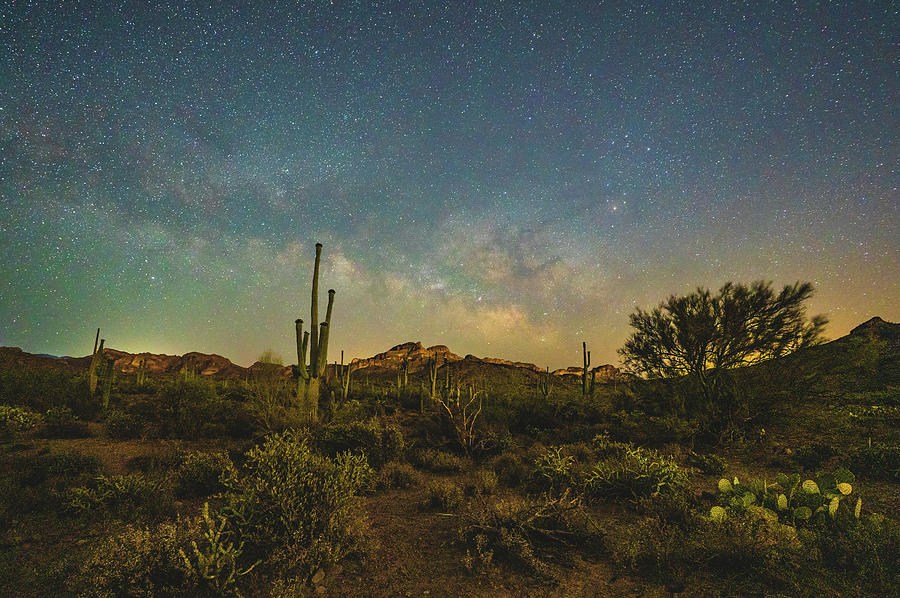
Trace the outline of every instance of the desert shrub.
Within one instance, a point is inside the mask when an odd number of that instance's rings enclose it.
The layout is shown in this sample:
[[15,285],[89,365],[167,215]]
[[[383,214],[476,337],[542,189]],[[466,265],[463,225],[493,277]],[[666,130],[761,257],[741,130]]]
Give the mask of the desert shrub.
[[857,450],[850,458],[850,467],[872,479],[877,479],[889,481],[900,481],[900,446],[877,443],[872,443]]
[[547,576],[552,575],[551,555],[565,557],[554,549],[576,545],[589,549],[598,537],[589,526],[586,515],[577,502],[565,493],[557,498],[543,497],[536,500],[516,496],[475,505],[464,513],[460,529],[460,536],[466,547],[465,563],[468,568],[490,572],[496,564],[504,563],[534,575]]
[[197,595],[199,589],[196,576],[192,575],[179,552],[193,541],[201,540],[201,530],[196,520],[176,520],[149,527],[126,526],[122,531],[111,536],[90,552],[87,558],[81,565],[77,574],[70,582],[70,591],[79,595],[106,597],[129,596],[150,598],[157,597]]
[[423,503],[425,509],[447,512],[456,510],[463,504],[464,498],[464,493],[462,488],[454,482],[447,480],[437,479],[429,482],[426,488],[426,494]]
[[646,427],[649,437],[655,444],[678,443],[688,443],[700,432],[701,425],[697,420],[678,416],[673,414],[667,414],[660,416],[650,416],[646,422]]
[[821,443],[815,443],[798,447],[794,455],[794,461],[806,470],[811,471],[817,470],[827,461],[838,454],[834,447],[829,444]]
[[109,409],[104,416],[103,426],[104,434],[111,438],[120,440],[137,438],[141,435],[143,427],[142,423],[139,418],[132,414],[119,409]]
[[372,418],[367,421],[353,421],[345,423],[333,423],[322,430],[319,443],[325,453],[333,456],[346,451],[364,454],[371,465],[375,467],[380,467],[386,463],[402,457],[404,448],[404,441],[402,433],[396,425],[382,425],[378,418]]
[[560,492],[572,485],[572,475],[576,459],[570,455],[564,455],[560,448],[553,448],[546,451],[535,460],[532,472],[532,477],[538,487],[555,492]]
[[96,414],[99,404],[90,395],[85,375],[73,375],[69,372],[47,368],[0,368],[0,403],[26,407],[30,410],[41,413],[53,407],[69,407],[78,417],[87,419]]
[[488,469],[479,469],[474,476],[474,489],[477,494],[488,495],[494,494],[498,488],[499,482],[498,476],[495,471]]
[[626,445],[618,448],[618,443],[597,442],[599,452],[606,452],[607,456],[603,458],[592,468],[585,481],[585,491],[589,496],[604,498],[637,498],[662,494],[670,494],[682,491],[687,487],[687,476],[676,463],[654,451]]
[[79,438],[88,436],[89,432],[86,424],[78,419],[69,407],[63,406],[61,407],[53,407],[47,410],[44,416],[44,434],[49,437],[56,438]]
[[64,495],[66,504],[71,513],[81,516],[94,516],[110,513],[122,519],[131,520],[139,517],[158,518],[169,514],[172,509],[171,497],[165,492],[160,481],[151,480],[140,474],[132,473],[119,476],[98,476],[92,485],[71,487]]
[[40,426],[41,422],[41,416],[26,408],[20,407],[12,407],[5,405],[0,405],[0,438],[9,437],[34,430]]
[[849,581],[858,583],[874,595],[888,595],[900,587],[900,567],[895,566],[900,562],[900,524],[877,514],[871,514],[858,520],[845,513],[837,523],[825,522],[815,528],[815,546],[818,550],[819,562]]
[[619,456],[628,450],[632,449],[634,445],[628,442],[620,442],[613,440],[606,434],[598,434],[593,438],[592,443],[593,448],[598,458],[603,458],[611,456]]
[[148,421],[155,422],[158,428],[155,434],[161,437],[182,438],[215,437],[227,436],[238,437],[247,437],[255,429],[254,420],[246,405],[240,401],[222,398],[214,381],[197,376],[181,375],[160,388],[151,406],[155,413]]
[[367,485],[372,474],[364,456],[344,453],[333,460],[312,453],[306,439],[292,431],[267,436],[262,446],[255,447],[246,454],[246,462],[239,476],[230,482],[224,513],[245,542],[248,553],[255,558],[264,558],[269,565],[296,569],[307,575],[319,568],[336,562],[346,555],[365,547],[367,522],[355,496],[359,490]]
[[515,488],[520,486],[528,480],[531,473],[531,469],[524,459],[517,453],[507,452],[498,456],[493,460],[492,467],[497,474],[500,482],[505,486],[511,488]]
[[464,467],[464,461],[458,456],[448,452],[429,448],[421,448],[412,451],[409,458],[413,465],[421,469],[438,473],[459,473]]
[[803,558],[804,552],[795,532],[787,526],[780,526],[750,513],[744,513],[720,524],[695,516],[672,521],[659,512],[646,517],[617,524],[604,535],[604,544],[617,566],[627,572],[640,575],[654,582],[666,585],[669,590],[677,592],[684,591],[688,577],[698,570],[717,574],[729,580],[729,585],[749,594],[776,588],[786,590],[791,586],[793,563]]
[[100,461],[95,455],[87,455],[73,451],[65,451],[65,452],[54,454],[48,459],[48,473],[52,476],[72,476],[86,474],[94,474],[100,471],[101,465]]
[[214,385],[208,381],[195,376],[178,376],[169,383],[161,388],[157,395],[157,403],[162,408],[161,418],[166,424],[165,436],[184,438],[199,438],[203,425],[214,422],[216,418],[212,417],[218,400]]
[[691,451],[687,458],[687,464],[694,467],[698,468],[702,473],[710,475],[719,475],[725,471],[727,464],[725,459],[713,453],[699,453]]
[[365,418],[365,411],[359,401],[355,399],[339,402],[335,407],[331,422],[332,424],[347,423]]
[[100,461],[96,457],[72,451],[52,454],[44,453],[23,459],[18,468],[17,475],[23,483],[33,486],[43,483],[49,478],[58,477],[65,477],[69,478],[78,476],[95,474],[100,471]]
[[405,488],[417,485],[421,479],[421,475],[410,465],[406,463],[390,462],[385,465],[380,472],[377,483],[378,489]]
[[217,452],[192,452],[185,455],[175,474],[175,482],[174,487],[176,495],[181,497],[192,496],[207,496],[224,491],[228,482],[236,475],[235,467],[226,451]]

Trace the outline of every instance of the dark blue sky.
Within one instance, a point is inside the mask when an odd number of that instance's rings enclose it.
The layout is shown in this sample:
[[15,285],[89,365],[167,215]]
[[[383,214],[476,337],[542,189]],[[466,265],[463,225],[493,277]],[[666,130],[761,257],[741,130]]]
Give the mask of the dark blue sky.
[[448,344],[454,351],[562,366],[578,362],[582,339],[593,348],[596,362],[617,362],[615,350],[628,334],[627,314],[700,285],[716,288],[728,280],[814,281],[817,292],[810,309],[828,314],[833,338],[872,315],[900,320],[898,181],[898,7],[888,2],[809,3],[461,2],[336,2],[263,2],[250,9],[184,2],[163,7],[137,2],[0,2],[0,259],[0,343],[36,352],[86,354],[92,347],[92,329],[101,325],[110,346],[130,351],[217,352],[247,364],[268,348],[292,360],[292,320],[307,313],[314,242],[325,243],[322,286],[337,288],[332,350],[363,357],[405,340]]

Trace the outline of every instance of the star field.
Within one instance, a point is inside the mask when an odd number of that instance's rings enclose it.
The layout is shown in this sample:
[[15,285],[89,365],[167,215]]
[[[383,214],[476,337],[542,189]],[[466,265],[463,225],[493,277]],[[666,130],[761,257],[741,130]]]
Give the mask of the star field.
[[137,352],[215,352],[247,365],[268,348],[292,361],[293,319],[307,317],[314,242],[324,243],[323,289],[337,289],[330,353],[364,357],[406,340],[446,344],[454,351],[561,367],[579,363],[582,340],[594,351],[594,363],[616,363],[634,306],[651,307],[672,293],[763,278],[780,285],[808,279],[817,286],[810,310],[829,315],[832,339],[874,315],[900,321],[900,147],[898,113],[898,8],[890,2],[734,2],[335,2],[202,3],[0,2],[0,343],[39,353],[87,355],[98,325],[113,348]]

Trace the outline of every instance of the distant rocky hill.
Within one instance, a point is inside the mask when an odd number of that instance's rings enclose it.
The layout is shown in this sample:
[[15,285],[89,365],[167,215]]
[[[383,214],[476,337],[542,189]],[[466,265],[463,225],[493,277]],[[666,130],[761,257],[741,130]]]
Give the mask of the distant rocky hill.
[[851,330],[849,337],[859,337],[864,336],[870,339],[884,341],[894,344],[900,343],[900,324],[888,322],[876,316]]
[[[406,342],[368,358],[356,358],[352,360],[354,371],[378,377],[398,370],[406,363],[411,374],[419,374],[425,370],[429,361],[434,358],[440,368],[447,364],[460,364],[453,370],[458,372],[478,366],[479,371],[490,372],[492,366],[534,376],[546,371],[533,363],[515,362],[489,357],[480,358],[473,355],[460,356],[454,353],[445,345],[426,347],[420,342]],[[145,352],[134,354],[106,347],[104,351],[106,356],[113,358],[115,370],[129,375],[137,372],[143,360],[148,375],[165,375],[185,370],[214,378],[223,379],[244,377],[259,367],[258,363],[248,368],[242,367],[219,355],[194,352],[179,356]],[[87,369],[91,357],[58,357],[26,353],[20,348],[0,347],[0,368],[63,368],[74,372]],[[594,369],[598,383],[625,379],[631,376],[610,365],[601,365]],[[581,366],[554,370],[551,374],[560,378],[580,376],[582,372]],[[289,375],[290,367],[285,367],[284,373]]]
[[368,368],[376,368],[394,370],[399,369],[405,361],[411,373],[424,369],[430,359],[435,359],[439,365],[444,363],[458,361],[464,358],[451,352],[446,345],[437,345],[425,348],[421,342],[407,342],[393,347],[386,351],[369,358],[355,358],[351,361],[356,371]]
[[[160,375],[174,373],[184,369],[215,378],[231,378],[243,376],[248,372],[248,368],[244,368],[233,363],[225,357],[194,352],[179,356],[173,356],[162,354],[153,354],[148,352],[133,354],[106,347],[104,354],[113,359],[115,369],[122,373],[137,373],[142,360],[149,375]],[[87,370],[92,357],[60,357],[30,354],[17,347],[0,347],[0,368],[6,369],[19,368],[56,368],[74,371]]]

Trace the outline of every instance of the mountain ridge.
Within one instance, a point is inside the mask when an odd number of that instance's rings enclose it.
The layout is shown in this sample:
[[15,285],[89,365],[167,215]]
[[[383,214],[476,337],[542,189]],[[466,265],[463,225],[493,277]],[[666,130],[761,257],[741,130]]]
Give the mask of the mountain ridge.
[[[470,365],[480,364],[528,371],[532,374],[544,374],[548,370],[531,363],[510,361],[493,357],[478,357],[470,354],[463,356],[454,353],[445,345],[435,345],[428,347],[417,341],[408,341],[366,358],[354,358],[350,360],[355,372],[373,373],[399,370],[405,363],[412,374],[426,369],[429,361],[435,359],[439,367],[451,363]],[[133,374],[140,369],[142,360],[148,374],[155,375],[169,374],[185,369],[214,378],[226,379],[246,376],[260,367],[259,361],[249,367],[239,366],[222,355],[191,352],[181,355],[154,354],[149,352],[131,353],[108,347],[103,352],[114,359],[114,368],[120,373]],[[87,370],[92,356],[76,357],[29,353],[18,347],[0,347],[0,368],[9,369],[13,367],[40,368],[60,368],[75,372]],[[847,335],[831,341],[827,344],[863,337],[895,344],[900,343],[900,324],[889,322],[876,316],[853,328]],[[600,382],[624,380],[633,376],[610,363],[592,368]],[[549,371],[555,377],[576,377],[582,374],[582,366],[572,366]],[[291,368],[287,365],[283,370],[288,374]]]

